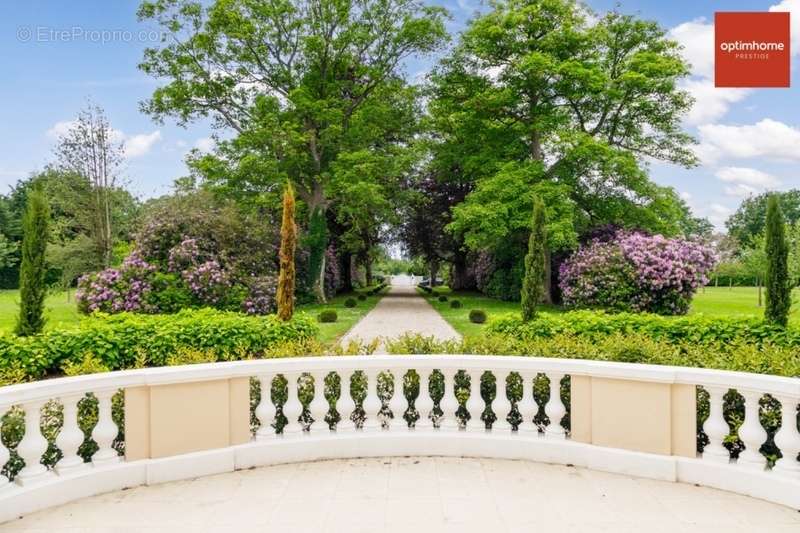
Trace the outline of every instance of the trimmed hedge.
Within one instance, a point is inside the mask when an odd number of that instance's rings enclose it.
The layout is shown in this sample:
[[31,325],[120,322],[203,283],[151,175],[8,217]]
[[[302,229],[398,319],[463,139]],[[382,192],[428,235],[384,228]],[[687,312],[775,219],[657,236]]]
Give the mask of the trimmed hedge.
[[462,305],[460,301],[458,300],[452,300],[450,303],[450,307],[454,309],[458,309],[462,307]]
[[322,323],[333,323],[338,320],[338,316],[337,312],[333,309],[323,309],[317,316],[317,320]]
[[487,328],[487,332],[510,336],[520,340],[552,337],[562,334],[586,337],[594,339],[614,334],[643,334],[653,339],[677,343],[711,344],[739,341],[756,344],[769,343],[776,346],[789,347],[800,347],[800,328],[793,327],[783,328],[769,324],[760,319],[744,317],[712,317],[701,315],[677,317],[666,317],[652,314],[610,313],[582,310],[556,314],[540,314],[536,319],[526,323],[518,316],[509,314],[494,320]]
[[344,306],[348,308],[353,308],[357,306],[357,300],[353,298],[347,298],[344,303]]
[[485,311],[480,309],[474,309],[469,312],[469,319],[471,323],[481,324],[485,323],[487,319],[487,315]]
[[445,295],[439,295],[438,297],[438,301],[443,303],[448,301],[448,297]]
[[312,318],[302,313],[297,314],[291,321],[282,322],[275,315],[261,316],[249,316],[238,313],[203,309],[183,311],[172,315],[153,315],[124,313],[113,315],[92,316],[73,329],[52,331],[29,337],[0,336],[0,371],[21,370],[27,378],[39,378],[47,374],[60,373],[60,369],[65,363],[81,361],[87,354],[95,355],[108,369],[117,370],[132,367],[145,356],[148,366],[160,366],[166,364],[169,357],[184,349],[206,350],[221,359],[240,358],[245,355],[258,356],[274,345],[286,342],[313,338],[319,331]]

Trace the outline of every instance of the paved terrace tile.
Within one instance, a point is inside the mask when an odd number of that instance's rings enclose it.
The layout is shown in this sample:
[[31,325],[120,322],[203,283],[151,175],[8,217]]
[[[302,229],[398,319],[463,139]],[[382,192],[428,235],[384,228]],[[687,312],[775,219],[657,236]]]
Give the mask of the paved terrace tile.
[[427,532],[490,533],[544,531],[560,532],[669,533],[691,532],[758,533],[797,533],[800,529],[800,513],[785,507],[721,491],[682,484],[645,480],[577,468],[509,460],[414,457],[337,460],[266,467],[111,493],[46,510],[0,526],[0,533],[25,532],[109,532],[204,532],[423,533]]

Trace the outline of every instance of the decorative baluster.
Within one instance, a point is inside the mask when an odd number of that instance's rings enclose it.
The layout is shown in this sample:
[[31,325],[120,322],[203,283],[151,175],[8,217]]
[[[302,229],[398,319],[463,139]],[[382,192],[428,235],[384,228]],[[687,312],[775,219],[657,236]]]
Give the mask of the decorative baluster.
[[314,381],[314,396],[309,406],[309,410],[314,421],[312,424],[312,429],[316,430],[317,434],[322,434],[324,429],[328,428],[328,424],[325,420],[329,407],[328,401],[325,397],[325,382],[326,372],[318,372],[313,375]]
[[302,431],[303,427],[299,420],[299,418],[303,411],[303,407],[298,396],[298,382],[299,374],[295,373],[286,373],[285,377],[287,381],[287,399],[283,407],[283,413],[287,420],[286,426],[283,429],[283,434],[289,436],[297,435]]
[[522,396],[517,406],[521,417],[521,421],[518,430],[530,433],[534,432],[538,434],[538,429],[533,421],[538,411],[538,406],[535,401],[534,396],[534,385],[536,373],[521,373],[522,389]]
[[371,369],[364,372],[367,378],[366,395],[362,406],[364,411],[365,419],[362,427],[366,430],[374,431],[380,428],[381,424],[378,416],[382,406],[378,393],[378,378],[379,371]]
[[254,412],[260,423],[260,426],[256,433],[256,440],[264,440],[275,436],[275,430],[272,425],[276,414],[276,408],[272,399],[272,386],[275,375],[271,373],[267,374],[258,375],[260,392],[260,401]]
[[[3,443],[0,437],[0,471],[1,471],[10,458],[10,453]],[[9,486],[10,482],[8,478],[1,474],[0,475],[0,491]],[[0,406],[0,431],[2,428],[2,418],[8,410],[8,406]]]
[[431,371],[426,369],[418,370],[419,378],[419,394],[415,401],[415,407],[418,413],[419,417],[415,423],[415,427],[424,430],[433,429],[433,422],[430,417],[431,412],[434,407],[434,402],[431,396],[429,387]]
[[394,391],[389,404],[393,417],[391,423],[391,428],[396,430],[407,429],[408,425],[404,417],[407,406],[407,401],[405,397],[404,386],[404,375],[401,370],[397,370],[393,375],[393,379]]
[[560,373],[549,373],[548,377],[550,381],[549,387],[550,393],[549,398],[545,407],[545,413],[549,419],[549,423],[545,430],[545,436],[555,438],[565,438],[565,431],[561,424],[562,419],[566,413],[566,409],[561,398],[561,381],[564,375]]
[[25,431],[24,436],[17,447],[17,454],[25,461],[25,466],[16,477],[16,481],[23,486],[45,479],[49,473],[46,467],[41,464],[41,459],[48,447],[47,439],[41,434],[41,410],[45,402],[38,401],[22,405],[25,418]]
[[340,395],[336,405],[336,409],[340,416],[340,419],[336,426],[337,431],[350,431],[354,430],[356,426],[351,417],[356,408],[356,404],[351,395],[351,383],[352,375],[348,373],[341,376]]
[[512,405],[507,396],[507,374],[503,373],[495,372],[496,380],[496,392],[495,399],[493,403],[493,410],[497,418],[493,425],[493,430],[504,431],[511,431],[512,425],[508,422],[507,418],[512,408]]
[[444,395],[440,402],[440,407],[443,413],[440,427],[446,430],[454,430],[458,429],[459,425],[456,414],[459,404],[455,392],[455,379],[456,369],[442,369],[444,380]]
[[703,458],[707,458],[712,460],[726,463],[730,461],[730,455],[727,449],[723,445],[724,439],[728,436],[730,429],[724,418],[723,407],[724,409],[724,396],[727,392],[727,389],[718,387],[705,387],[709,395],[709,416],[705,422],[703,428],[709,440],[703,452]]
[[120,456],[112,446],[119,430],[112,417],[112,398],[116,391],[112,390],[96,391],[95,394],[98,401],[98,421],[92,432],[92,438],[98,444],[98,449],[92,457],[92,461],[94,465],[99,465],[117,462],[120,460]]
[[78,424],[78,402],[83,399],[86,395],[76,395],[62,398],[61,401],[63,405],[63,426],[56,439],[56,444],[61,451],[63,455],[57,464],[55,469],[58,474],[64,474],[86,466],[87,466],[82,457],[78,456],[78,450],[84,440],[84,434]]
[[738,458],[738,463],[756,468],[763,469],[766,464],[765,457],[758,451],[767,438],[767,434],[760,422],[759,409],[759,402],[762,395],[759,393],[751,391],[743,391],[742,394],[745,400],[745,416],[744,421],[739,430],[739,438],[745,443],[745,450],[741,452]]
[[797,460],[797,457],[800,452],[800,434],[797,428],[797,411],[798,399],[789,397],[779,397],[782,412],[781,421],[781,426],[775,436],[774,441],[782,453],[783,457],[777,461],[774,470],[782,473],[789,474],[795,477],[800,476],[800,464]]
[[480,392],[481,388],[481,378],[484,371],[472,371],[469,373],[470,381],[470,394],[466,404],[466,408],[470,415],[470,418],[467,423],[467,427],[468,431],[483,432],[487,430],[484,422],[481,418],[484,410],[485,404]]

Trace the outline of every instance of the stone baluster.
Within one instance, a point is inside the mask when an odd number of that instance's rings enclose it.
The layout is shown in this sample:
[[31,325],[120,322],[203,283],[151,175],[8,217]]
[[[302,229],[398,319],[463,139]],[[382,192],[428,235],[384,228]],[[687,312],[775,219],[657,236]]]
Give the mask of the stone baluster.
[[[10,458],[10,452],[6,446],[2,443],[2,438],[0,438],[0,471],[1,471]],[[1,474],[0,475],[0,491],[9,486],[10,482],[9,478]],[[8,410],[7,406],[0,406],[0,431],[2,428],[2,418]]]
[[298,383],[299,373],[288,373],[284,375],[287,382],[287,399],[283,407],[283,413],[287,420],[286,426],[283,429],[283,434],[289,436],[298,435],[303,429],[303,425],[300,423],[299,418],[303,411],[303,407],[298,395]]
[[75,395],[61,398],[63,409],[63,426],[56,439],[56,444],[62,453],[62,457],[57,464],[55,469],[58,474],[64,474],[87,466],[82,457],[78,456],[78,450],[84,440],[84,434],[78,424],[78,404],[86,395]]
[[382,406],[378,393],[378,370],[371,369],[364,372],[367,378],[366,391],[366,396],[362,405],[364,411],[365,419],[363,425],[364,430],[375,431],[381,427],[381,423],[378,416]]
[[447,430],[456,430],[459,426],[458,420],[456,416],[456,412],[459,406],[457,398],[455,394],[455,376],[458,370],[444,368],[442,371],[444,378],[444,394],[440,402],[440,407],[443,413],[440,424],[440,428]]
[[553,438],[565,438],[565,431],[561,424],[561,422],[566,413],[566,409],[561,398],[561,381],[565,374],[552,372],[548,374],[550,395],[545,407],[545,413],[549,419],[549,423],[545,430],[545,436]]
[[404,375],[402,370],[396,370],[393,374],[393,379],[394,391],[389,404],[393,417],[391,423],[391,428],[396,430],[407,429],[408,425],[404,417],[407,406],[407,401],[405,397],[404,386]]
[[703,458],[707,458],[712,460],[726,463],[730,461],[730,456],[729,452],[723,445],[724,439],[728,436],[730,429],[724,418],[723,407],[724,409],[724,396],[728,390],[721,387],[705,387],[709,395],[709,415],[704,424],[703,428],[709,440],[703,451]]
[[741,452],[738,458],[738,464],[744,465],[760,469],[763,469],[766,465],[766,460],[759,450],[761,446],[767,439],[767,434],[760,421],[759,410],[759,402],[762,395],[760,393],[751,391],[743,391],[742,394],[745,400],[745,417],[742,425],[739,429],[739,438],[745,443],[745,450]]
[[485,403],[481,395],[481,378],[484,371],[474,370],[469,373],[470,381],[470,394],[466,404],[466,408],[470,415],[467,425],[468,431],[483,432],[487,430],[484,422],[481,417],[485,407]]
[[24,467],[15,478],[20,485],[29,485],[46,478],[49,473],[46,467],[41,464],[42,455],[46,452],[48,445],[46,438],[41,433],[41,410],[46,401],[36,401],[21,405],[25,418],[25,431],[24,436],[17,446],[17,453],[25,463]]
[[337,431],[351,431],[355,429],[355,424],[351,417],[356,408],[356,404],[351,395],[351,383],[352,375],[349,373],[341,373],[340,394],[336,404],[336,409],[340,416],[340,419],[336,426]]
[[429,388],[431,371],[426,369],[418,370],[419,378],[419,394],[415,401],[415,407],[418,413],[419,417],[415,424],[415,428],[426,430],[433,428],[433,422],[430,417],[431,412],[435,406]]
[[535,373],[526,373],[521,373],[522,385],[522,396],[517,406],[521,417],[521,422],[517,430],[530,433],[538,433],[538,429],[533,421],[538,411],[538,406],[535,401],[534,396],[534,386],[536,375]]
[[318,435],[323,433],[323,430],[328,429],[328,424],[325,419],[329,409],[329,404],[325,396],[325,378],[328,372],[320,371],[313,374],[314,384],[314,395],[309,407],[310,414],[314,420],[312,424],[312,428]]
[[276,413],[276,408],[272,399],[272,386],[275,375],[271,373],[266,374],[262,374],[258,376],[260,392],[260,401],[254,412],[260,423],[260,426],[256,433],[256,440],[262,440],[275,437],[275,430],[273,424]]
[[496,420],[493,425],[493,430],[508,432],[512,429],[512,425],[508,422],[507,418],[512,409],[512,405],[507,396],[507,384],[506,379],[508,375],[504,372],[495,372],[496,380],[496,390],[495,399],[493,403],[493,410],[496,416]]
[[112,415],[112,398],[116,391],[114,390],[95,391],[98,402],[98,421],[92,432],[92,438],[98,444],[98,449],[92,457],[92,461],[94,465],[101,465],[120,461],[120,456],[113,447],[113,443],[119,431],[117,425],[114,423]]
[[789,397],[779,397],[782,412],[781,421],[781,425],[775,436],[774,441],[782,453],[782,458],[777,461],[774,468],[775,471],[790,475],[797,479],[800,479],[800,464],[797,460],[798,454],[800,454],[800,434],[797,427],[797,411],[798,399]]

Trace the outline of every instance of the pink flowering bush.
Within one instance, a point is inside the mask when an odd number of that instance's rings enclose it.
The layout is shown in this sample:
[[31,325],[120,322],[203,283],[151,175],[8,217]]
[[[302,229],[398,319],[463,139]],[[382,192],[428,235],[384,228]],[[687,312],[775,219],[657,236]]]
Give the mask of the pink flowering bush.
[[99,311],[108,313],[131,312],[154,312],[147,300],[152,288],[150,280],[156,268],[142,258],[138,253],[134,252],[126,258],[118,269],[110,268],[94,274],[82,276],[79,280],[76,295],[79,310],[84,313]]
[[559,284],[565,304],[570,307],[597,307],[621,311],[650,312],[668,315],[684,314],[688,311],[691,299],[696,290],[708,281],[707,275],[714,269],[716,259],[712,250],[700,242],[647,234],[636,231],[619,231],[607,240],[596,238],[580,248],[559,268]]

